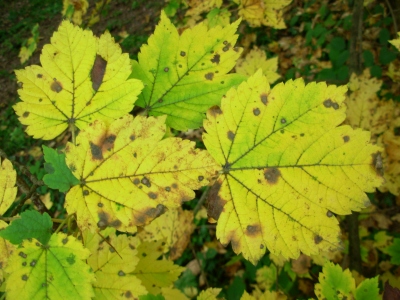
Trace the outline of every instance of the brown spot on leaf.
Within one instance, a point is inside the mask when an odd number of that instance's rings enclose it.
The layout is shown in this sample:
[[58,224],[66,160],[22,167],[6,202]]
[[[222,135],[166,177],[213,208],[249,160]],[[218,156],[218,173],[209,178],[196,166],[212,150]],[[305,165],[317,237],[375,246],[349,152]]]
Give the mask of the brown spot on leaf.
[[229,42],[227,45],[226,43],[226,47],[225,45],[222,50],[225,52],[229,50],[231,46],[231,45]]
[[262,244],[260,244],[260,249],[264,249],[264,245]]
[[140,182],[141,181],[137,178],[136,177],[133,181],[133,184],[138,185]]
[[314,239],[315,244],[319,244],[323,239],[320,235],[316,235],[315,234]]
[[44,76],[41,74],[37,74],[37,78],[42,78]]
[[85,196],[89,195],[89,191],[88,190],[84,190],[83,193],[84,197]]
[[64,245],[68,243],[68,238],[66,238],[62,239],[63,246]]
[[383,176],[384,172],[383,163],[382,157],[380,152],[375,152],[377,153],[372,154],[372,166],[375,171],[376,171],[377,175],[382,176]]
[[151,187],[151,184],[149,179],[145,177],[141,180],[141,183],[147,186],[147,187]]
[[168,192],[172,191],[171,190],[171,188],[169,187],[165,187],[165,190]]
[[210,72],[206,74],[205,75],[206,80],[210,80],[211,82],[212,78],[213,80],[214,74],[213,72]]
[[203,181],[204,180],[204,176],[198,176],[198,181]]
[[63,88],[60,82],[56,80],[54,80],[51,84],[51,90],[57,93],[61,92]]
[[173,183],[172,186],[172,188],[176,189],[177,187],[178,189],[178,185],[175,183]]
[[264,93],[260,95],[260,99],[263,104],[266,105],[267,105],[268,101],[268,95],[265,93]]
[[157,199],[157,194],[152,192],[149,192],[148,195],[151,199]]
[[23,115],[24,118],[28,117],[30,113],[28,112],[24,112]]
[[343,139],[346,144],[350,139],[350,137],[348,136],[343,136]]
[[126,298],[132,298],[132,294],[131,291],[126,291],[124,295]]
[[23,277],[21,277],[23,281],[27,281],[29,277],[25,274],[23,275],[21,276]]
[[284,118],[283,119],[282,117],[280,122],[283,124],[284,124],[288,121]]
[[219,54],[215,54],[213,58],[211,60],[212,64],[213,63],[219,64],[220,60],[220,55]]
[[220,181],[216,181],[210,190],[207,199],[207,215],[215,220],[218,220],[221,213],[222,213],[224,205],[225,205],[227,201],[221,198],[218,193],[221,187],[221,183]]
[[268,183],[273,184],[277,183],[278,180],[281,174],[279,170],[278,169],[274,167],[275,168],[267,168],[264,173],[264,176]]
[[327,214],[326,214],[329,218],[333,217],[333,213],[331,211],[327,211]]
[[180,54],[183,58],[186,54],[184,51],[181,51]]
[[109,218],[110,218],[109,214],[106,213],[102,211],[98,213],[99,222],[98,220],[97,226],[102,230],[106,228],[108,226],[109,222]]
[[95,160],[101,160],[103,159],[101,147],[98,146],[91,142],[90,141],[90,145],[92,157]]
[[106,68],[107,64],[107,61],[97,54],[94,63],[93,67],[91,71],[92,88],[97,92],[99,88],[102,83]]
[[326,108],[330,108],[331,107],[335,109],[336,111],[339,107],[339,105],[335,102],[334,102],[330,99],[328,99],[324,101],[323,104]]
[[223,113],[219,106],[213,106],[209,109],[209,113],[214,117]]
[[246,228],[246,235],[251,236],[255,236],[259,234],[260,232],[261,234],[261,229],[259,224],[254,224],[256,225],[248,225]]
[[228,131],[227,134],[228,139],[231,141],[233,141],[235,137],[235,135],[232,131]]
[[97,206],[101,208],[102,207],[105,205],[102,203],[98,203]]
[[110,223],[109,224],[110,227],[119,228],[121,226],[122,222],[119,220],[117,219],[115,220]]
[[260,115],[260,109],[258,108],[254,108],[253,110],[253,114],[256,116]]
[[118,276],[125,276],[126,275],[125,272],[124,273],[121,269],[118,273]]
[[27,258],[27,255],[23,252],[21,250],[21,253],[20,251],[18,255],[23,258]]

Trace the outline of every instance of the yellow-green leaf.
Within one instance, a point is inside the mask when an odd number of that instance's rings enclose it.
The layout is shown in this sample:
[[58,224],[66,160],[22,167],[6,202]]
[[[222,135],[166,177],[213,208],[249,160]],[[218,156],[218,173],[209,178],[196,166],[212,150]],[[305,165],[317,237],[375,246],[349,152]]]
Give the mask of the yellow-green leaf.
[[70,143],[66,148],[66,162],[76,178],[80,180],[81,184],[71,188],[66,197],[66,208],[69,214],[76,213],[79,227],[83,230],[87,228],[94,230],[99,227],[111,226],[121,231],[136,232],[136,226],[146,224],[163,212],[165,207],[179,207],[183,202],[195,198],[194,190],[209,183],[209,179],[215,172],[217,165],[211,156],[205,151],[194,149],[194,142],[177,138],[170,138],[162,139],[165,134],[165,117],[156,118],[139,116],[134,119],[130,114],[113,122],[108,128],[102,121],[97,121],[79,133],[77,140],[77,147]]
[[[1,265],[0,272],[0,291],[4,293],[5,285],[4,283],[6,275],[4,271],[4,270],[7,266],[9,259],[9,258],[16,248],[16,246],[12,244],[8,241],[3,238],[0,238],[0,267]],[[0,221],[0,230],[1,230],[7,227],[9,225],[7,223],[1,220]]]
[[217,236],[223,244],[232,243],[233,250],[256,264],[268,248],[274,254],[297,259],[301,251],[309,256],[325,250],[339,247],[339,226],[334,214],[350,214],[352,210],[359,211],[370,203],[365,192],[371,192],[382,183],[379,164],[381,148],[369,144],[370,133],[358,129],[354,130],[349,126],[338,126],[345,118],[345,108],[343,104],[347,87],[328,86],[324,83],[312,83],[305,85],[302,79],[279,84],[271,90],[266,79],[259,71],[236,89],[231,89],[222,101],[221,108],[210,109],[204,124],[207,133],[202,136],[208,150],[220,165],[220,176],[210,191],[208,208],[210,217],[218,219]]
[[186,269],[175,264],[172,261],[163,259],[164,260],[157,260],[163,252],[161,245],[163,241],[157,241],[155,242],[143,242],[139,247],[138,252],[139,261],[133,274],[140,279],[142,283],[150,293],[157,294],[161,292],[161,288],[171,286],[174,281],[178,279],[179,275]]
[[[91,251],[91,255],[87,260],[88,265],[92,268],[97,280],[93,285],[96,299],[121,299],[138,298],[138,296],[147,294],[146,288],[142,285],[140,280],[135,276],[131,274],[134,270],[139,260],[137,256],[137,248],[141,241],[136,237],[129,237],[125,235],[116,236],[115,229],[108,229],[108,234],[91,233],[88,231],[84,231],[84,242],[86,247]],[[107,238],[107,242],[102,238]]]
[[17,187],[15,187],[16,179],[16,172],[13,168],[12,164],[9,160],[5,159],[1,163],[1,157],[0,160],[0,215],[3,215],[8,209],[11,205],[15,199],[17,192]]
[[26,132],[36,138],[52,139],[62,133],[69,126],[74,125],[80,129],[84,128],[90,123],[97,119],[102,120],[109,123],[131,111],[134,103],[143,86],[139,80],[127,79],[131,71],[131,67],[128,54],[122,54],[120,47],[107,32],[99,38],[94,37],[92,31],[84,30],[64,20],[51,39],[51,43],[44,46],[40,59],[42,66],[33,65],[21,70],[16,71],[17,79],[23,86],[18,92],[22,102],[17,103],[14,108],[22,124],[27,125]]
[[396,39],[388,41],[390,42],[390,43],[396,47],[399,52],[400,50],[400,32],[396,33],[398,34],[398,37]]
[[53,235],[47,245],[43,245],[38,241],[34,239],[24,241],[18,249],[12,253],[7,267],[6,272],[10,274],[6,282],[6,287],[7,299],[56,299],[91,299],[94,295],[92,285],[95,279],[94,275],[87,264],[83,261],[90,255],[89,250],[83,248],[82,244],[73,237],[62,233],[58,233]]
[[221,97],[229,88],[242,82],[245,77],[237,74],[227,74],[234,66],[242,50],[234,46],[237,39],[235,32],[239,24],[239,20],[223,28],[219,26],[209,29],[206,24],[202,23],[191,29],[187,29],[180,37],[177,30],[162,11],[161,20],[147,44],[142,46],[138,58],[139,62],[133,61],[133,69],[131,77],[143,80],[145,87],[136,104],[142,107],[152,115],[167,115],[167,125],[178,130],[185,130],[189,128],[199,128],[202,124],[207,109],[214,105],[219,104]]

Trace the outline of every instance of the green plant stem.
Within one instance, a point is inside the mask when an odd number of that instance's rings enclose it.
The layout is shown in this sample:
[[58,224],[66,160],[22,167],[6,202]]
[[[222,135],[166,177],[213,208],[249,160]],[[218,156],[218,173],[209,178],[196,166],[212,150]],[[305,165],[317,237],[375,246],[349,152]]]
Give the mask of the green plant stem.
[[58,233],[67,222],[72,215],[68,215],[70,216],[67,216],[67,218],[63,219],[58,227],[54,233],[56,233],[54,234]]
[[200,198],[198,202],[193,211],[193,214],[196,215],[196,214],[201,208],[201,207],[205,201],[209,192],[209,191],[211,187],[209,186],[207,186],[203,192],[203,193]]
[[71,132],[72,138],[72,142],[75,146],[76,144],[76,139],[75,130],[76,128],[74,124],[72,123],[71,123],[69,128]]

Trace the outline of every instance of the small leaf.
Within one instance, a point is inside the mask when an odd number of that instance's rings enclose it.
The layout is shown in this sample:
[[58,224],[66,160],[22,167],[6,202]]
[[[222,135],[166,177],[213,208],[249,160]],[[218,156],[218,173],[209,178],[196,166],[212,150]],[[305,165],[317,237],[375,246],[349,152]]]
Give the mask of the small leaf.
[[392,245],[389,246],[384,249],[384,252],[392,256],[390,262],[397,265],[400,265],[400,238],[395,238]]
[[242,50],[234,46],[237,39],[235,32],[239,24],[239,20],[223,28],[219,26],[209,29],[203,22],[191,29],[185,30],[181,36],[163,11],[160,22],[157,26],[154,33],[149,39],[147,45],[143,45],[138,56],[138,62],[133,61],[131,77],[142,80],[145,87],[136,104],[146,109],[152,116],[167,115],[166,124],[174,129],[183,130],[198,128],[202,125],[206,110],[210,107],[219,103],[221,98],[229,88],[238,84],[244,80],[244,76],[236,74],[227,74],[234,66]]
[[65,160],[65,153],[59,153],[55,150],[44,145],[43,146],[44,158],[46,162],[44,166],[45,169],[48,174],[44,175],[43,180],[45,184],[49,187],[53,189],[57,189],[62,192],[68,191],[71,187],[80,183],[80,181],[74,177],[71,171],[67,166]]
[[14,201],[17,194],[17,187],[15,187],[16,179],[16,172],[13,168],[12,164],[8,159],[4,159],[2,163],[0,157],[0,163],[1,163],[0,167],[0,215],[3,215],[9,208]]
[[371,300],[378,300],[382,299],[380,295],[379,294],[379,286],[378,288],[379,282],[379,276],[369,279],[364,279],[359,285],[355,291],[354,294],[356,300],[362,300],[366,299]]
[[217,296],[218,296],[222,289],[220,288],[209,288],[205,290],[204,290],[198,295],[197,300],[217,300]]
[[[3,238],[0,237],[0,288],[0,292],[4,292],[5,285],[3,285],[6,275],[5,271],[4,271],[8,264],[8,262],[12,253],[16,250],[16,246],[12,244],[7,240]],[[0,231],[8,226],[8,224],[0,219]]]
[[95,280],[93,273],[84,261],[90,254],[89,250],[83,248],[82,244],[73,237],[62,233],[59,233],[51,236],[49,243],[45,245],[34,239],[26,240],[22,243],[21,247],[14,251],[5,272],[10,274],[6,282],[6,291],[7,299],[18,299],[22,300],[39,299],[54,299],[73,300],[77,299],[88,300],[95,296],[94,295],[92,284]]
[[41,214],[38,211],[32,210],[21,213],[20,218],[12,221],[10,225],[3,230],[0,231],[0,236],[8,240],[13,244],[20,244],[23,240],[31,238],[35,238],[39,240],[42,244],[47,244],[51,236],[52,226],[52,221],[50,217],[47,213]]

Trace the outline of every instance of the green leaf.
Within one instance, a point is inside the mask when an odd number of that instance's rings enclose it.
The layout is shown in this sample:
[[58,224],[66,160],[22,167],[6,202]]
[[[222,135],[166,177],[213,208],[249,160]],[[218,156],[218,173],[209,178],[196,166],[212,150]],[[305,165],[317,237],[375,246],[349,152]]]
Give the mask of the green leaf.
[[165,299],[163,295],[160,294],[156,295],[150,294],[145,295],[139,296],[139,300],[163,300]]
[[357,288],[354,294],[356,300],[362,300],[366,299],[371,300],[380,300],[381,298],[379,294],[378,281],[379,276],[370,279],[366,279],[361,282]]
[[68,300],[80,299],[85,300],[93,299],[94,295],[92,284],[95,280],[94,275],[90,268],[84,261],[90,254],[89,250],[83,248],[82,243],[73,237],[62,233],[58,233],[51,236],[49,243],[44,245],[34,239],[24,241],[19,249],[14,251],[6,268],[6,272],[10,274],[6,281],[6,291],[7,299],[17,299],[21,300],[40,299],[46,299],[55,300],[59,299]]
[[400,265],[400,238],[395,238],[392,245],[386,247],[384,251],[391,256],[391,258],[390,262],[397,265]]
[[387,47],[383,47],[380,49],[379,58],[379,62],[382,64],[386,65],[390,63],[391,62],[396,59],[397,54],[393,51],[389,50]]
[[324,298],[330,300],[337,299],[344,299],[344,297],[350,298],[352,292],[355,288],[355,281],[348,269],[347,268],[344,272],[340,266],[341,265],[336,265],[331,262],[327,262],[324,266],[322,272],[319,276],[319,283],[315,287],[315,293],[319,300]]
[[186,30],[180,37],[177,30],[162,11],[161,20],[147,44],[142,46],[138,58],[139,62],[133,61],[131,78],[141,79],[146,87],[135,104],[146,109],[152,116],[167,115],[166,125],[183,131],[189,128],[199,128],[202,124],[207,108],[219,104],[221,98],[229,88],[238,84],[244,80],[244,76],[236,74],[227,74],[234,66],[242,50],[234,46],[237,39],[235,32],[240,21],[235,22],[225,27],[217,26],[210,29],[203,23]]
[[365,66],[368,67],[372,66],[374,63],[374,57],[371,51],[367,50],[366,49],[363,53],[363,58]]
[[49,187],[53,189],[57,189],[62,192],[65,192],[69,190],[71,186],[78,185],[80,182],[72,173],[70,169],[67,166],[65,160],[65,153],[59,153],[55,150],[44,145],[43,146],[44,158],[46,162],[44,166],[47,173],[43,178],[44,183]]
[[0,236],[14,244],[20,244],[24,240],[30,238],[35,238],[43,244],[47,244],[51,236],[52,224],[51,218],[47,213],[41,214],[38,211],[32,210],[21,213],[21,218],[16,220],[12,221],[10,225],[3,230],[0,231]]

